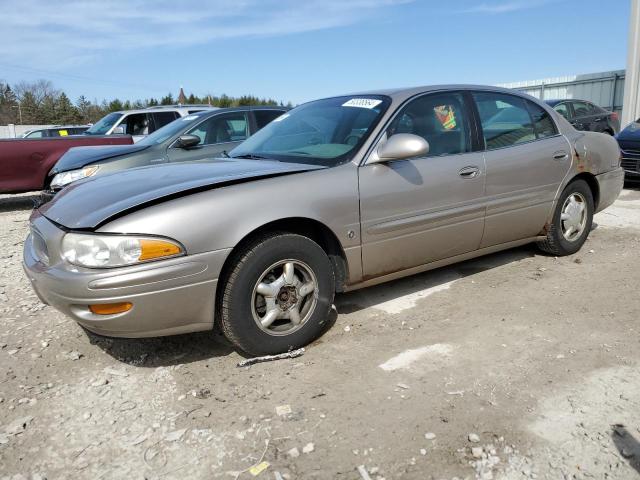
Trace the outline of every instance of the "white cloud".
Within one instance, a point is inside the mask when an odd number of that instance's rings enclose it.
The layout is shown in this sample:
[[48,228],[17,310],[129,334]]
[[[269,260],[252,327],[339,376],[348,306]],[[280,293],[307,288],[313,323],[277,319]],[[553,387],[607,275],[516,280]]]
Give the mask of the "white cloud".
[[185,0],[180,2],[165,0],[63,0],[59,1],[41,0],[24,0],[17,4],[12,0],[0,0],[1,24],[0,41],[4,48],[0,49],[0,61],[32,67],[52,68],[61,64],[70,65],[95,58],[103,51],[122,51],[145,54],[145,49],[184,47],[204,44],[220,39],[242,37],[277,36],[346,26],[364,21],[382,9],[415,0]]

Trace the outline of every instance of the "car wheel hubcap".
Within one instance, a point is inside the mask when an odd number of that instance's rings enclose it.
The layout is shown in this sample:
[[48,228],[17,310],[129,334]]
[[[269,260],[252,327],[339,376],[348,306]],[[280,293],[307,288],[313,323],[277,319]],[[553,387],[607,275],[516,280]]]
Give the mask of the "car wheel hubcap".
[[561,227],[564,238],[568,241],[574,241],[580,238],[585,229],[587,221],[587,205],[585,197],[581,194],[576,192],[571,194],[565,201],[561,213]]
[[299,329],[306,323],[313,313],[317,304],[318,292],[316,276],[309,266],[298,260],[282,260],[269,267],[259,278],[254,287],[251,300],[253,318],[260,329],[271,335],[288,335]]

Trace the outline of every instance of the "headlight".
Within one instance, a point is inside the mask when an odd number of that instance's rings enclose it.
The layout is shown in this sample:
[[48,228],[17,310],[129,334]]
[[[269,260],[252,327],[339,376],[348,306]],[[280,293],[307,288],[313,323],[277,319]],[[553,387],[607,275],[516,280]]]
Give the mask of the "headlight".
[[62,257],[72,264],[90,268],[108,268],[132,265],[151,261],[179,256],[185,253],[183,247],[176,242],[168,239],[147,237],[112,235],[99,235],[68,233],[64,236],[62,243]]
[[56,174],[51,183],[51,189],[57,189],[62,188],[68,184],[81,179],[92,176],[99,170],[100,166],[95,165],[91,166],[88,166],[81,169],[73,170]]

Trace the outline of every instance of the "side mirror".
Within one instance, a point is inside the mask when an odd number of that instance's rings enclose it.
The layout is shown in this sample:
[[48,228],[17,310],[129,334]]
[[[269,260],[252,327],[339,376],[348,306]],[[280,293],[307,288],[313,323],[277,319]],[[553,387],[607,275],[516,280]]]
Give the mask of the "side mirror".
[[116,126],[113,130],[111,134],[116,135],[123,135],[125,134],[125,130],[124,126]]
[[175,145],[177,148],[181,148],[186,149],[194,147],[198,145],[201,141],[200,137],[196,135],[181,135],[177,140]]
[[389,137],[385,142],[378,146],[377,151],[377,155],[370,159],[367,163],[382,163],[394,160],[401,160],[414,157],[425,156],[429,151],[429,144],[425,139],[417,135],[404,133],[400,133]]

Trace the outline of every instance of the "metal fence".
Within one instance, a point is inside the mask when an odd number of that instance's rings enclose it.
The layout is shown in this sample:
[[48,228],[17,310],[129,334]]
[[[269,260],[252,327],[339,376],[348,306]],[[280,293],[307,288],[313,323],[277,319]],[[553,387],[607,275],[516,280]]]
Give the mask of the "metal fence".
[[607,72],[551,78],[530,81],[503,83],[498,86],[519,90],[542,100],[563,99],[578,99],[590,101],[606,109],[621,112],[623,107],[625,75],[625,69]]

